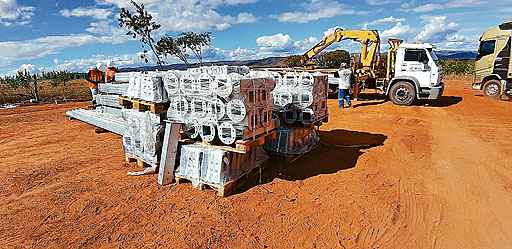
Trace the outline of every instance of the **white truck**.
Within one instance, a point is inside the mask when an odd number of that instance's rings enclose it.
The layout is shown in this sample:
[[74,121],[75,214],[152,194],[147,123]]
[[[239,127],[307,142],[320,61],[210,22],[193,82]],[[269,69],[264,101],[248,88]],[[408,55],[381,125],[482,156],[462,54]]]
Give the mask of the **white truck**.
[[399,45],[395,53],[394,64],[391,64],[387,77],[382,80],[381,88],[394,104],[401,105],[410,105],[417,99],[427,99],[432,100],[439,99],[442,95],[444,91],[444,86],[441,67],[438,63],[438,58],[435,53],[431,44],[409,44],[405,43]]
[[[381,42],[377,30],[350,30],[336,29],[334,32],[327,36],[304,54],[302,60],[304,64],[319,54],[333,43],[348,39],[360,42],[361,46],[361,52],[359,61],[353,65],[355,72],[353,94],[356,99],[361,89],[372,88],[380,89],[394,104],[401,105],[411,105],[416,99],[437,99],[441,97],[444,90],[444,86],[441,67],[438,63],[438,58],[435,53],[431,44],[420,44],[402,43],[402,41],[397,39],[389,39],[386,68],[378,68],[380,53],[380,46]],[[331,70],[321,70],[315,70],[330,74],[330,85],[331,93],[337,91],[336,73]]]

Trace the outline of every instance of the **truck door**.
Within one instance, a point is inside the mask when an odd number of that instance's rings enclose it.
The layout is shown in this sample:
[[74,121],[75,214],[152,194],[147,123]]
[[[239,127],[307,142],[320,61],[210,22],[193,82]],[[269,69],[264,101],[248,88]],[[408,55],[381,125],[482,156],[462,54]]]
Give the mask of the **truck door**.
[[497,41],[493,39],[494,40],[482,40],[480,44],[477,57],[475,63],[475,73],[477,78],[481,79],[486,76],[492,73],[494,65],[494,62],[496,46]]
[[399,72],[397,72],[397,76],[398,75],[413,77],[417,79],[421,87],[429,87],[431,79],[431,61],[425,49],[406,49],[405,52],[403,61],[400,65],[396,65],[399,67]]

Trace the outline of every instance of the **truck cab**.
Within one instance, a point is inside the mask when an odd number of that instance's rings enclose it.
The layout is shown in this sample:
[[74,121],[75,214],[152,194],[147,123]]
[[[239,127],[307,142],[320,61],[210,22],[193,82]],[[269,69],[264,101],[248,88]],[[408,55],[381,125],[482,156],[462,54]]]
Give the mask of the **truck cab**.
[[498,26],[491,28],[484,32],[480,39],[480,43],[477,57],[475,61],[475,79],[473,85],[473,89],[478,90],[482,90],[485,96],[498,98],[506,95],[511,95],[512,81],[512,64],[510,60],[512,53],[511,45],[512,35],[512,22],[504,23]]
[[394,104],[401,105],[410,105],[417,99],[439,99],[442,95],[444,90],[444,86],[441,67],[438,62],[438,59],[431,44],[415,44],[403,43],[396,49],[395,60],[395,64],[391,65],[393,72],[385,90],[387,95]]

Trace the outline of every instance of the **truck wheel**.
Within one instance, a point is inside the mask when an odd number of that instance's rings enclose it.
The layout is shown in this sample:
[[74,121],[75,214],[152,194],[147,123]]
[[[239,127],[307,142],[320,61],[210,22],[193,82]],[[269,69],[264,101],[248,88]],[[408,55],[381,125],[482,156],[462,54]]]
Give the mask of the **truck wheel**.
[[497,80],[489,80],[484,84],[483,91],[484,96],[488,97],[497,98],[501,95],[501,83]]
[[401,81],[396,83],[391,87],[389,94],[389,97],[394,104],[399,105],[408,106],[412,104],[416,98],[416,92],[414,86],[410,83],[405,81]]

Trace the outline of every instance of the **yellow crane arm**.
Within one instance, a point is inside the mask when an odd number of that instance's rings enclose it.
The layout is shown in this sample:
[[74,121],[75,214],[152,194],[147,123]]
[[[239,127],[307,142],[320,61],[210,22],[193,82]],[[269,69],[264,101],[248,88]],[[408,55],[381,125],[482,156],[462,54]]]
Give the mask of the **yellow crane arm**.
[[379,36],[378,31],[374,30],[344,30],[338,27],[332,34],[328,35],[322,40],[304,54],[302,59],[303,63],[304,63],[311,59],[320,53],[325,49],[331,45],[336,42],[340,42],[343,40],[352,40],[357,41],[361,43],[361,62],[364,67],[368,68],[372,67],[375,60],[375,56],[379,53],[380,47],[380,40]]

